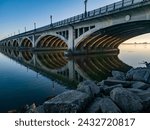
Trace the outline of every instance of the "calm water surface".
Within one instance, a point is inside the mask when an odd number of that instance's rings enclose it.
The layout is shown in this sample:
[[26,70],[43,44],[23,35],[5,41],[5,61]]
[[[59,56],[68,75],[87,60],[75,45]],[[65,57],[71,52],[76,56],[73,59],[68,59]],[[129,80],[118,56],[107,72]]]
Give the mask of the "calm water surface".
[[150,45],[148,44],[146,45],[122,45],[118,48],[120,48],[120,54],[99,55],[79,56],[81,57],[68,58],[64,57],[64,52],[53,52],[45,53],[41,52],[37,53],[25,52],[21,52],[10,50],[4,49],[6,50],[1,50],[0,57],[0,112],[6,112],[10,110],[16,109],[20,109],[26,104],[32,104],[34,101],[36,104],[40,104],[45,101],[48,97],[52,97],[57,95],[69,89],[73,89],[78,83],[84,80],[88,79],[100,81],[104,79],[109,76],[112,70],[116,70],[127,71],[130,67],[145,66],[140,62],[146,61],[150,62]]
[[122,46],[121,44],[119,48],[120,50],[119,59],[123,61],[125,63],[133,67],[139,67],[139,66],[143,67],[145,65],[141,64],[144,61],[150,62],[150,44],[128,44],[126,45],[122,44]]

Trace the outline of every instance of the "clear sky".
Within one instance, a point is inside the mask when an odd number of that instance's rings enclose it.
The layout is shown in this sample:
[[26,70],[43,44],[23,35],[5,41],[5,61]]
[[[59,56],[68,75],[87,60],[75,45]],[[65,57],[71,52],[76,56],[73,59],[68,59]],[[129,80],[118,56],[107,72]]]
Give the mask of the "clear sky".
[[[84,0],[0,0],[0,39],[1,39],[8,36],[9,35],[14,34],[14,31],[17,35],[19,29],[21,33],[22,31],[23,33],[25,27],[29,30],[33,29],[33,23],[36,22],[38,28],[39,27],[46,25],[48,25],[50,22],[50,15],[53,15],[53,22],[55,22],[84,12]],[[114,2],[121,1],[119,0],[88,0],[88,10],[90,10],[95,9]]]

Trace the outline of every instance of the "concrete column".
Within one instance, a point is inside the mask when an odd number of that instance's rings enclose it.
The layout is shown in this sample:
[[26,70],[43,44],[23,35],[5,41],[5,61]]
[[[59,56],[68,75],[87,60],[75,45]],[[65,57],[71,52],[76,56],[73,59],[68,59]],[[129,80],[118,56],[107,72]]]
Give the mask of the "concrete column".
[[35,35],[34,33],[33,38],[32,43],[33,41],[32,45],[33,43],[33,49],[35,46]]
[[19,48],[21,45],[22,38],[19,38],[18,40]]
[[68,45],[68,49],[69,49],[73,51],[75,50],[74,41],[75,43],[75,31],[74,26],[70,25],[69,30],[69,34]]

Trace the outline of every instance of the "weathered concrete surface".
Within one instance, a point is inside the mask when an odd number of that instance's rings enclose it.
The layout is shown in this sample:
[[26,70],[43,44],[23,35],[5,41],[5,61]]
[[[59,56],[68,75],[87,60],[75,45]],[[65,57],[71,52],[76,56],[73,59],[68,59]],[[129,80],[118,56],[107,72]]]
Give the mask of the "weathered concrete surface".
[[150,83],[150,69],[148,68],[138,68],[134,69],[132,68],[131,70],[127,72],[126,77],[127,80],[140,81],[142,81],[146,83]]
[[116,105],[111,99],[107,97],[108,98],[96,98],[91,105],[87,110],[86,112],[89,113],[120,113],[121,111],[120,110]]
[[113,101],[109,98],[102,98],[101,102],[100,103],[100,107],[102,112],[105,113],[120,113],[121,111],[120,110]]
[[44,108],[45,112],[62,113],[70,113],[83,112],[83,111],[88,103],[90,99],[90,96],[88,94],[78,91],[74,90],[70,90],[70,91],[65,92],[48,101],[47,100],[44,104]]
[[127,81],[117,80],[104,80],[103,83],[105,85],[111,86],[121,84],[124,86],[122,87],[130,87],[132,83],[131,81]]
[[127,88],[128,90],[137,95],[138,94],[144,91],[140,89],[131,88]]
[[101,113],[102,112],[100,106],[101,100],[102,98],[101,97],[97,97],[93,102],[93,103],[90,104],[86,109],[86,113]]
[[115,88],[115,89],[111,91],[110,96],[112,100],[116,103],[123,112],[132,113],[137,112],[141,112],[143,110],[143,106],[141,102],[142,102],[140,98],[136,95],[128,90],[124,88]]
[[102,90],[105,95],[110,95],[110,93],[114,88],[123,87],[123,85],[121,84],[116,84],[118,85],[108,86],[103,86]]
[[133,88],[145,90],[149,88],[150,88],[150,85],[146,83],[139,81],[136,82],[131,85],[131,88]]
[[96,85],[93,81],[88,80],[83,82],[82,82],[78,85],[77,90],[82,92],[86,93],[92,97],[96,96],[100,94],[100,87]]
[[125,73],[118,71],[112,71],[112,75],[114,79],[118,80],[122,80],[122,81],[126,80],[126,77]]

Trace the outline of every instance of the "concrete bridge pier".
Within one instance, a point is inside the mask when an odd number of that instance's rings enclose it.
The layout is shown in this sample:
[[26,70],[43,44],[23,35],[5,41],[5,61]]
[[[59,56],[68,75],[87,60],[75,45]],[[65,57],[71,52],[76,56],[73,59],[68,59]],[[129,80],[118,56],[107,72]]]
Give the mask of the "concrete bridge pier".
[[73,53],[75,49],[75,44],[74,46],[75,42],[75,30],[73,25],[70,25],[69,29],[69,33],[68,46],[68,50],[71,50]]

